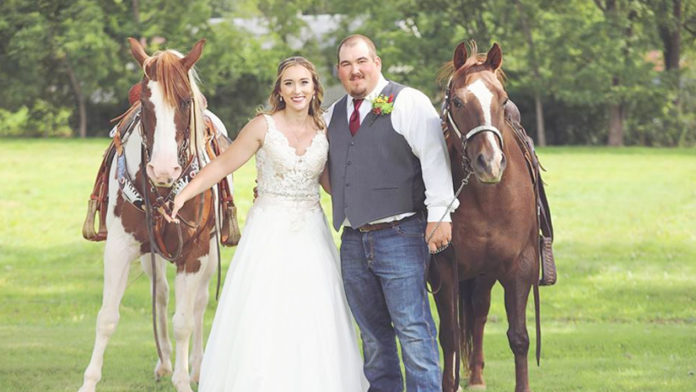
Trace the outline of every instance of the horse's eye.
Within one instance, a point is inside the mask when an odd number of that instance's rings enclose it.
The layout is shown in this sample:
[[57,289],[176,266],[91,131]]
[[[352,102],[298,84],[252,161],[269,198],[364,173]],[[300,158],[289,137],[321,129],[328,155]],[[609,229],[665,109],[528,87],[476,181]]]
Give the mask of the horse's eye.
[[461,108],[463,105],[463,104],[459,98],[460,97],[455,97],[453,100],[455,105],[457,108]]
[[191,104],[191,100],[190,98],[188,99],[184,99],[181,103],[181,108],[183,109],[187,109]]

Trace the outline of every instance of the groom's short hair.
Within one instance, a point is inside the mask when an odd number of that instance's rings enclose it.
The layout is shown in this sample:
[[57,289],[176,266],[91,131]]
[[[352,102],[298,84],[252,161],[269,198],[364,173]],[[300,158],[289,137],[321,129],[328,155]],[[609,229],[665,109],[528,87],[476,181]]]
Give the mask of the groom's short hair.
[[357,42],[362,41],[366,43],[373,59],[377,57],[377,52],[376,47],[372,40],[366,36],[359,34],[353,34],[343,39],[339,44],[337,48],[337,63],[340,63],[340,51],[343,46],[354,46]]

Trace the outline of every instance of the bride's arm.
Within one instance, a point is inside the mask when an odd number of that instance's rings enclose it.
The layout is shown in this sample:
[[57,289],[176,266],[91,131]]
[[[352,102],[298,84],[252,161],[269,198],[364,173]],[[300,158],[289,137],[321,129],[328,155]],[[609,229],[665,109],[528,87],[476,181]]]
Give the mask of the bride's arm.
[[201,170],[185,188],[174,198],[174,205],[172,211],[171,218],[174,219],[179,210],[184,204],[187,201],[205,190],[210,188],[224,177],[237,169],[247,162],[256,151],[262,146],[267,127],[265,120],[262,116],[257,116],[244,126],[237,137],[231,144],[228,149]]
[[321,175],[320,176],[319,181],[322,187],[326,193],[330,195],[331,193],[331,188],[329,175],[328,166],[328,162],[327,162]]

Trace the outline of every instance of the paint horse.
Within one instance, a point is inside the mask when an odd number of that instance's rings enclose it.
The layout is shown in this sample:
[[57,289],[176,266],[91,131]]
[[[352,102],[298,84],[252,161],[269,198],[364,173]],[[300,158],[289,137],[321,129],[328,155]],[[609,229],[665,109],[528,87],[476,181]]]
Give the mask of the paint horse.
[[[535,186],[528,162],[534,154],[521,127],[514,127],[507,113],[516,111],[502,84],[502,51],[496,43],[485,56],[478,54],[475,42],[471,42],[471,51],[467,52],[466,43],[460,44],[454,52],[449,82],[443,106],[443,120],[451,162],[454,184],[461,204],[452,216],[452,247],[434,257],[429,276],[440,318],[440,342],[444,355],[443,392],[458,391],[460,357],[469,374],[468,385],[469,389],[486,389],[482,373],[484,365],[483,346],[484,328],[489,310],[491,289],[497,280],[503,285],[508,325],[507,337],[515,358],[516,382],[515,392],[529,392],[527,361],[529,339],[526,327],[525,311],[530,289],[534,288],[538,339],[539,335],[538,289],[539,273],[539,226],[536,209]],[[537,360],[540,346],[537,338]]]
[[[143,269],[150,276],[153,295],[153,322],[159,359],[154,370],[156,379],[171,374],[172,381],[178,392],[192,391],[190,381],[198,382],[203,352],[203,314],[208,302],[208,284],[219,263],[218,252],[213,251],[216,244],[215,191],[208,190],[185,204],[180,215],[183,219],[180,225],[167,223],[161,213],[167,212],[167,203],[199,170],[210,158],[205,130],[204,99],[197,86],[193,67],[201,55],[205,41],[201,39],[186,56],[169,49],[149,57],[137,40],[129,38],[131,51],[144,73],[140,86],[139,100],[123,115],[114,138],[112,154],[107,153],[100,176],[108,181],[106,189],[108,203],[101,210],[99,234],[88,228],[83,233],[87,239],[99,240],[105,237],[103,302],[97,317],[95,343],[90,362],[84,373],[84,381],[80,391],[93,391],[101,376],[105,348],[119,321],[119,306],[126,287],[131,261],[140,256]],[[166,277],[167,259],[176,265],[175,291],[176,309],[173,318],[173,331],[176,342],[176,361],[172,374],[171,347],[167,325],[168,284]],[[189,346],[192,335],[191,370],[189,375]],[[98,209],[91,202],[88,218]]]

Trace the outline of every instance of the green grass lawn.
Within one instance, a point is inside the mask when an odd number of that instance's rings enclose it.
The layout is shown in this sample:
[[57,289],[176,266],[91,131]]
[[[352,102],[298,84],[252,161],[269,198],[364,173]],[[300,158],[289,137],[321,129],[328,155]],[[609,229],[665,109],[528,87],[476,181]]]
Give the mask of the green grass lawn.
[[[530,383],[534,391],[696,391],[696,170],[696,149],[600,148],[544,148],[538,153],[548,172],[544,173],[556,231],[555,251],[560,279],[556,286],[541,289],[543,346],[541,367],[533,365],[533,309],[530,305],[527,318],[532,345],[530,352]],[[75,391],[82,383],[82,375],[91,355],[97,311],[101,303],[103,243],[85,242],[80,235],[88,197],[107,140],[18,140],[0,140],[0,354],[0,391]],[[148,280],[134,261],[121,310],[120,324],[106,352],[100,391],[174,391],[169,379],[156,383],[152,375],[157,356],[152,336]],[[485,339],[486,365],[485,375],[489,391],[512,391],[514,384],[514,365],[505,334],[507,328],[500,286],[496,286]],[[255,170],[252,162],[235,174],[235,193],[241,225],[251,203]],[[223,278],[234,249],[225,248],[223,252]],[[216,304],[212,298],[205,318],[209,329]],[[331,209],[324,194],[325,212]],[[282,391],[282,380],[278,380],[278,391]]]

